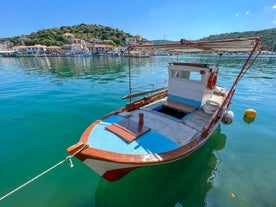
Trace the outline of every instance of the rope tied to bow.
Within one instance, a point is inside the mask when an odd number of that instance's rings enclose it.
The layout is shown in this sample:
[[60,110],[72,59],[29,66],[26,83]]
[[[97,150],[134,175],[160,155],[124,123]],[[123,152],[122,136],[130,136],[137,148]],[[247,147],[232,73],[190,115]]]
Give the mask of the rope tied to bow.
[[54,169],[60,165],[67,161],[69,161],[69,165],[71,168],[75,166],[73,164],[72,157],[73,157],[80,152],[85,148],[88,146],[85,143],[82,147],[73,154],[69,156],[68,156],[64,159],[54,165],[31,179],[18,187],[1,197],[0,196],[0,201],[4,199],[18,191],[29,184],[46,174]]

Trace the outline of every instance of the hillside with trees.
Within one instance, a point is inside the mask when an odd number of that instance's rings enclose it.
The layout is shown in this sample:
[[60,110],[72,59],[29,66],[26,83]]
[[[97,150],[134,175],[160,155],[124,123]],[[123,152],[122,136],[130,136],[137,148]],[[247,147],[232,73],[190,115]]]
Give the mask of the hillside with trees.
[[80,25],[68,26],[64,26],[57,28],[43,29],[32,33],[28,35],[24,35],[24,37],[20,36],[9,38],[4,38],[0,39],[0,41],[9,41],[13,43],[13,45],[20,45],[23,39],[25,45],[31,45],[40,44],[48,46],[56,45],[57,46],[61,46],[69,43],[67,39],[63,36],[65,33],[69,33],[74,34],[76,38],[79,38],[88,41],[94,38],[104,40],[111,40],[117,45],[124,45],[124,38],[133,36],[128,33],[126,33],[118,29],[113,28],[100,25],[92,24],[78,24]]
[[[0,42],[4,42],[6,41],[11,42],[14,46],[22,44],[22,39],[25,45],[31,45],[40,44],[48,46],[56,45],[57,46],[61,46],[67,44],[69,44],[68,39],[63,36],[65,33],[69,33],[74,34],[76,38],[79,38],[88,41],[94,38],[104,40],[112,40],[115,46],[124,45],[124,41],[126,37],[132,37],[134,36],[121,30],[105,26],[93,24],[78,24],[80,25],[68,26],[64,26],[57,28],[43,29],[32,33],[28,35],[0,39]],[[211,35],[208,37],[199,40],[208,40],[227,39],[240,38],[260,36],[262,37],[262,45],[264,46],[263,50],[273,51],[276,52],[276,28],[272,28],[274,29],[269,29],[256,31],[236,32],[220,34],[216,35]],[[165,40],[153,40],[152,42],[155,44],[169,43],[173,41]]]
[[262,45],[264,46],[263,50],[271,51],[276,52],[276,28],[272,28],[274,29],[269,29],[256,31],[238,32],[227,33],[215,35],[211,35],[208,37],[201,39],[202,40],[212,40],[225,39],[242,38],[251,37],[255,37],[259,36],[262,37]]
[[[258,37],[258,36],[262,37],[262,40],[263,50],[271,51],[276,52],[276,28],[272,28],[274,29],[269,29],[256,31],[238,32],[227,33],[215,35],[211,35],[207,37],[200,39],[202,41],[216,40],[225,39],[244,38],[251,37]],[[153,40],[154,44],[167,44],[172,42],[173,41],[165,40]]]

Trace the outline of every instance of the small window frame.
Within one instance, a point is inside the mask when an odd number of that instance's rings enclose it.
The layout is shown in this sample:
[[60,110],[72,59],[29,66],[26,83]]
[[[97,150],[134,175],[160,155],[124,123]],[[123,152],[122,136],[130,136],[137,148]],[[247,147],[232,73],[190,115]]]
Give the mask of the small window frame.
[[198,71],[188,71],[175,69],[171,69],[170,72],[170,78],[172,79],[190,81],[200,83],[204,82],[203,81],[203,75]]

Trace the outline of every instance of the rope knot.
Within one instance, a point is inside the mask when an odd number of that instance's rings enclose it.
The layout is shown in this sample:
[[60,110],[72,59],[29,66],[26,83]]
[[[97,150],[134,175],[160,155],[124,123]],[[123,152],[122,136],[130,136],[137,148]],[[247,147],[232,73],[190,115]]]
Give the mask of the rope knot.
[[70,168],[73,168],[74,167],[71,157],[72,159],[72,156],[68,156],[67,159],[69,160],[69,164]]

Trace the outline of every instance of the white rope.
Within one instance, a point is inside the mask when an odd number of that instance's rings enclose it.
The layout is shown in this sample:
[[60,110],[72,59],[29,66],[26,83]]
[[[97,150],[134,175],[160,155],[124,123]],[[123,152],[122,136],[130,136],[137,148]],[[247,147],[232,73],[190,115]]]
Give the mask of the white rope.
[[68,160],[69,160],[71,169],[73,167],[73,163],[71,159],[73,157],[85,148],[88,145],[83,145],[82,148],[81,148],[73,154],[69,156],[68,156],[63,160],[59,162],[43,172],[36,176],[30,180],[21,185],[8,193],[0,198],[0,201],[4,199],[21,189],[39,178],[52,170],[62,164]]

